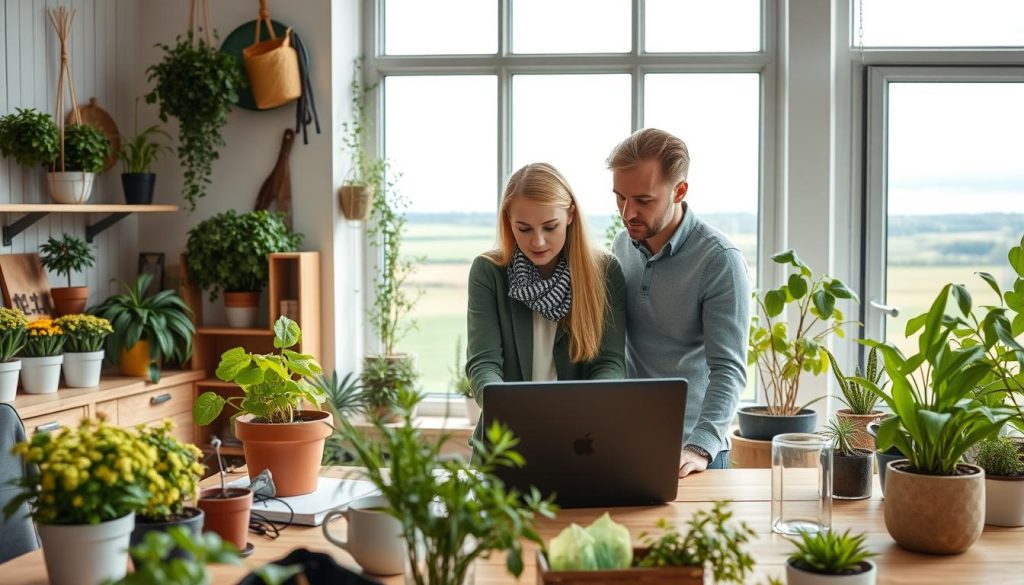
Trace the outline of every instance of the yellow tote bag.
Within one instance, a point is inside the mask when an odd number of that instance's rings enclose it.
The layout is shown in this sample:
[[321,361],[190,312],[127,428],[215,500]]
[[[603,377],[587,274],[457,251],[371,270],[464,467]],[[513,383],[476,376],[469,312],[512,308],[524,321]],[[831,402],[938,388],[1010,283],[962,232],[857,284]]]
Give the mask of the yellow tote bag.
[[[291,28],[281,37],[276,36],[268,14],[262,11],[256,22],[255,43],[243,50],[243,60],[250,84],[255,103],[259,109],[271,109],[295,100],[301,96],[301,88],[298,57],[291,41]],[[265,23],[272,39],[260,42],[260,28]]]

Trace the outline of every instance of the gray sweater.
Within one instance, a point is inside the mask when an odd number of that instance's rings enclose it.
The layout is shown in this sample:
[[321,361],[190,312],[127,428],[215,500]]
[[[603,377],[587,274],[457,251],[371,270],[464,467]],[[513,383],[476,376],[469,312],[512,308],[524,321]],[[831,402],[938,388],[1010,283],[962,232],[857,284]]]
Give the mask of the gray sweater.
[[666,245],[654,256],[641,244],[630,239],[626,231],[620,232],[613,243],[613,252],[622,267],[626,283],[627,326],[626,347],[627,375],[632,378],[684,377],[689,382],[684,429],[684,443],[701,447],[713,457],[728,446],[727,431],[740,397],[746,385],[746,353],[750,314],[750,286],[743,255],[723,234],[698,218],[684,203],[684,219]]

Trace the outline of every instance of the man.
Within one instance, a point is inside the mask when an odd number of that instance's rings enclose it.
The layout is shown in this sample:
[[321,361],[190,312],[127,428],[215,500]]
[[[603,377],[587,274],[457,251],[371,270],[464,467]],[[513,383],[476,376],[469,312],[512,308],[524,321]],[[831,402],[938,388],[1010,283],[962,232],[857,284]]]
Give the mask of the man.
[[612,173],[618,208],[626,227],[614,240],[613,252],[621,264],[626,280],[627,327],[626,346],[627,375],[632,378],[684,377],[689,383],[679,477],[710,468],[728,467],[728,428],[746,383],[746,352],[750,313],[750,288],[743,255],[723,234],[698,218],[686,203],[689,156],[685,142],[665,131],[649,128],[638,131],[615,147],[606,162]]

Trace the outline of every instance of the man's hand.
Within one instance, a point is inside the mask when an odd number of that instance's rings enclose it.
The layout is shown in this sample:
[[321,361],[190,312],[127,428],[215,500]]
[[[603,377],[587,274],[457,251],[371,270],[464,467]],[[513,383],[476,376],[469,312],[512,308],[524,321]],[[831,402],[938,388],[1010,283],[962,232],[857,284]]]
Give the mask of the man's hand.
[[696,473],[701,472],[707,469],[708,463],[707,459],[696,453],[683,449],[681,451],[679,473],[678,475],[680,478],[685,477],[692,473]]

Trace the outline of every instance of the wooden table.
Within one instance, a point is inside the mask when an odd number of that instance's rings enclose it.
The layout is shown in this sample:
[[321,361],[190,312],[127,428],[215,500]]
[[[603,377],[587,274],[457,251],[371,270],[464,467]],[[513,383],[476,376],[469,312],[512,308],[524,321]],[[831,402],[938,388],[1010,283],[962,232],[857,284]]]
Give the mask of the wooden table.
[[[878,556],[879,584],[1024,584],[1024,528],[987,527],[978,541],[964,554],[948,557],[917,554],[903,550],[892,541],[885,529],[880,491],[876,482],[874,499],[858,501],[834,501],[833,524],[835,528],[867,533],[866,543]],[[669,505],[644,507],[611,508],[610,512],[616,521],[628,527],[635,539],[643,530],[652,530],[660,517],[680,527],[698,509],[709,508],[711,500],[729,498],[737,517],[748,522],[759,533],[750,550],[757,561],[756,579],[784,575],[784,561],[792,547],[784,537],[770,533],[770,470],[760,469],[711,470],[681,480],[677,499]],[[211,566],[214,584],[235,584],[252,568],[282,557],[297,546],[330,553],[342,564],[357,568],[350,557],[324,540],[320,527],[288,527],[277,540],[251,535],[256,550],[243,567]],[[0,565],[0,581],[7,585],[47,584],[41,551],[36,551]],[[550,539],[571,521],[586,525],[605,511],[590,508],[561,511],[555,520],[542,522],[539,527],[544,540]],[[503,555],[498,554],[478,562],[476,583],[483,585],[516,582],[504,569]],[[525,570],[519,582],[530,584],[535,582],[535,547],[529,544]],[[351,470],[329,469],[324,475],[351,474]],[[402,576],[381,579],[385,583],[402,584]]]

